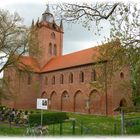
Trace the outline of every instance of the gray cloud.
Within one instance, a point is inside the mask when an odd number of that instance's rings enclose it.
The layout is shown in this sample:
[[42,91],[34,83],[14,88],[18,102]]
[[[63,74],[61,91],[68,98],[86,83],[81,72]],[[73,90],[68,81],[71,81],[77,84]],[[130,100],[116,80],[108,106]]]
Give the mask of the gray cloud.
[[[102,36],[95,36],[93,33],[94,28],[96,28],[94,25],[93,28],[91,31],[89,31],[85,28],[84,28],[79,24],[73,24],[72,26],[69,24],[64,23],[64,50],[64,54],[67,53],[69,53],[83,49],[88,48],[94,46],[91,44],[95,44],[94,45],[103,40],[103,36],[108,36],[109,34],[109,25],[108,23],[104,21],[103,24],[105,28],[102,30],[101,35]],[[20,16],[24,18],[24,24],[28,26],[30,26],[33,18],[35,21],[39,18],[37,17],[41,18],[41,16],[45,9],[46,7],[44,2],[44,6],[43,3],[13,3],[6,6],[5,5],[5,9],[9,10],[10,12],[14,12],[14,11],[18,12]]]

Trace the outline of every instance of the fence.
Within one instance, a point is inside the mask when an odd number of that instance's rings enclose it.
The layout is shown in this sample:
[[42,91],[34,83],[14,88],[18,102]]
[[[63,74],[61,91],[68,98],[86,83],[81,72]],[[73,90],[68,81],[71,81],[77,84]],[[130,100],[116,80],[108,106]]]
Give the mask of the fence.
[[109,129],[109,130],[102,127],[103,128],[99,128],[99,126],[92,124],[87,124],[86,122],[82,121],[75,120],[73,119],[69,119],[71,120],[64,121],[58,124],[53,124],[49,125],[49,135],[58,135],[62,136],[61,135],[65,136],[76,135],[74,136],[78,135],[76,136],[85,135],[83,136],[88,135],[88,136],[101,135],[111,135],[118,134],[121,132],[117,133],[119,132],[117,131],[122,127],[119,125],[119,129],[118,128],[118,127],[114,129],[115,124],[111,124],[113,125],[109,127],[112,129]]
[[[82,135],[86,136],[85,135],[93,136],[98,135],[121,135],[121,122],[117,123],[113,123],[112,125],[108,124],[107,126],[103,127],[98,126],[93,124],[86,124],[86,122],[82,121],[72,120],[68,120],[70,121],[65,121],[61,123],[57,124],[53,124],[49,125],[49,135],[61,135],[65,136],[72,135],[78,136]],[[140,117],[136,117],[138,118],[126,118],[124,122],[124,135],[140,135]]]
[[133,117],[131,118],[126,118],[125,121],[125,134],[139,134],[140,136],[140,117]]

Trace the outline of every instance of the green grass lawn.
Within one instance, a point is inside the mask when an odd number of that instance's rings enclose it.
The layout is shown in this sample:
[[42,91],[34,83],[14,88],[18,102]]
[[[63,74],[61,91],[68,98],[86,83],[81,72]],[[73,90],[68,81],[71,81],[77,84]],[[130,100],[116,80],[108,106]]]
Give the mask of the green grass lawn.
[[[57,136],[61,135],[68,136],[74,135],[79,136],[97,136],[95,135],[102,136],[112,136],[117,135],[117,136],[121,135],[121,119],[120,115],[115,116],[111,117],[102,116],[88,115],[84,115],[71,113],[67,113],[70,118],[75,118],[75,130],[74,132],[72,121],[70,121],[62,123],[62,125],[59,124],[49,125],[49,135],[52,136]],[[0,122],[0,135],[3,136],[25,136],[26,130],[26,128],[24,127],[19,127],[13,126],[15,127],[10,128],[8,124],[1,124]],[[140,113],[132,113],[128,115],[125,115],[125,118],[139,118],[139,119],[136,126],[135,124],[133,127],[126,127],[125,131],[126,133],[126,135],[140,135]],[[59,128],[61,127],[62,129]]]
[[[117,117],[117,119],[114,117],[97,116],[89,115],[85,115],[69,113],[69,116],[76,119],[75,128],[75,135],[113,135],[115,132],[117,134],[121,133],[114,130],[114,125],[116,124],[118,128],[116,129],[120,129],[120,121]],[[68,123],[63,123],[63,134],[66,135],[72,135],[73,133],[73,128],[72,122],[66,122]],[[54,132],[53,129],[55,129],[55,135],[59,134],[60,133],[59,130],[60,126],[56,124],[50,126],[50,129],[52,133]]]
[[20,127],[12,126],[10,129],[10,125],[6,123],[0,123],[0,136],[20,136],[24,135],[26,131],[25,132],[26,128],[24,127]]

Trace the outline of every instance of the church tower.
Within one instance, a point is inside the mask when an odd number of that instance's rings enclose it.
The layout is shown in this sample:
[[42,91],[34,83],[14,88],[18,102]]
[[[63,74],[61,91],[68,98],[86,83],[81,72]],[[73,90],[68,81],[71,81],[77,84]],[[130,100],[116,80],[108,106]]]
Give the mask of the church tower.
[[[62,55],[63,43],[63,24],[61,20],[59,27],[55,22],[55,20],[53,14],[51,14],[49,9],[49,5],[47,5],[47,7],[45,11],[42,15],[42,19],[40,20],[38,19],[36,23],[32,22],[32,25],[31,30],[33,31],[32,34],[32,35],[34,38],[32,41],[31,45],[29,45],[29,56],[30,56],[37,59],[40,65],[40,69],[41,68],[46,64],[53,58],[57,56],[61,56]],[[36,40],[35,38],[36,36]]]

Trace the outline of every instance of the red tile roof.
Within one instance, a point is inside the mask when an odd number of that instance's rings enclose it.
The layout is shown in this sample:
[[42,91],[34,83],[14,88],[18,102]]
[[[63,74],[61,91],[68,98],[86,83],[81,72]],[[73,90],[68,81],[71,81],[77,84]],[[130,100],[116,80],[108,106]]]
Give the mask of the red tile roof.
[[57,70],[61,69],[68,68],[76,66],[78,66],[91,63],[95,62],[98,54],[97,47],[92,47],[94,48],[91,48],[80,51],[65,55],[56,57],[51,60],[50,61],[50,62],[45,65],[41,70],[41,72],[45,72]]
[[[39,64],[36,59],[28,56],[22,56],[20,59],[20,69],[28,68],[30,70],[34,72],[39,72],[39,73],[52,71],[62,69],[78,66],[92,63],[97,61],[97,60],[101,54],[99,52],[101,47],[111,47],[118,46],[117,49],[120,45],[120,41],[118,40],[114,41],[113,41],[100,46],[94,47],[87,49],[72,53],[66,55],[60,56],[55,57],[48,62],[44,67],[40,69]],[[107,59],[106,57],[105,59]]]
[[87,64],[95,62],[98,59],[96,59],[98,55],[99,54],[97,48],[98,50],[98,47],[94,47],[92,48],[91,48],[80,51],[65,55],[61,56],[58,56],[52,59],[41,69],[40,68],[38,63],[36,59],[29,56],[24,56],[20,57],[19,63],[21,71],[22,70],[29,70],[35,72],[39,72],[39,73],[43,72],[47,72],[56,70],[68,68],[78,66]]
[[19,60],[19,69],[24,70],[26,70],[36,72],[40,72],[40,68],[38,63],[37,60],[31,57],[27,56],[21,56]]

